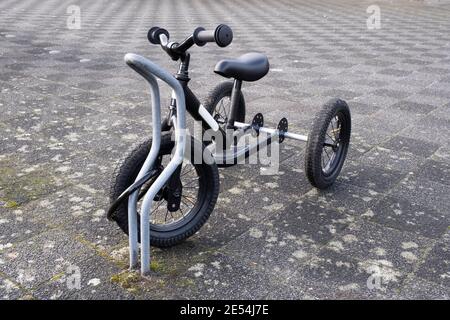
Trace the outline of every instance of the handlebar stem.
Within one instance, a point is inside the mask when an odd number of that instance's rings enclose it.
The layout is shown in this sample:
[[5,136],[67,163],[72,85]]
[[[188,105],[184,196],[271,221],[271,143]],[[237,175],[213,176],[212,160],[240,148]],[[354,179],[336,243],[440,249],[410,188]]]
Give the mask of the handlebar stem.
[[180,52],[181,53],[185,53],[188,49],[194,45],[194,40],[192,35],[187,38],[180,44],[177,46],[176,51]]
[[167,36],[164,34],[159,34],[160,44],[164,51],[175,61],[179,59],[184,60],[186,55],[186,51],[195,44],[194,40],[192,35],[187,38],[180,44],[176,42],[169,42]]
[[187,51],[181,59],[181,62],[179,66],[178,73],[177,71],[176,77],[178,80],[187,81],[189,81],[190,80],[188,72],[190,60],[190,55]]

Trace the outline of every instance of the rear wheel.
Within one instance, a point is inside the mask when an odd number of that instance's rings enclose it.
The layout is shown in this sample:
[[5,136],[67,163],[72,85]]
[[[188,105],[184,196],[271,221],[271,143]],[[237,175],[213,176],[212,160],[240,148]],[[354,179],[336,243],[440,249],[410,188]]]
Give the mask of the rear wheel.
[[[233,82],[227,81],[219,84],[209,93],[205,101],[204,106],[213,117],[218,123],[220,128],[225,132],[227,122],[229,118],[231,109],[231,97],[233,86]],[[245,101],[242,92],[240,92],[238,113],[237,114],[236,121],[243,122],[245,121]]]
[[[219,191],[219,178],[217,166],[213,163],[208,165],[204,160],[199,164],[193,164],[190,160],[195,159],[194,154],[203,154],[204,147],[201,143],[191,138],[191,157],[187,152],[180,173],[180,179],[182,187],[181,202],[177,211],[173,212],[168,210],[168,200],[170,189],[166,184],[153,200],[150,216],[150,244],[159,247],[170,247],[186,239],[199,230],[209,217],[215,205]],[[111,187],[110,197],[112,203],[123,191],[134,182],[150,150],[153,140],[149,139],[132,150],[128,156],[118,167],[116,176]],[[171,139],[171,134],[162,134],[160,152],[157,165],[160,173],[169,162],[174,143]],[[128,235],[128,216],[127,201],[124,201],[112,217],[123,231]],[[137,208],[139,212],[145,194],[157,177],[154,177],[141,187]],[[140,225],[140,215],[138,211],[138,222]],[[138,230],[140,240],[140,226]]]
[[320,189],[324,189],[332,185],[338,176],[341,170],[345,160],[349,146],[351,130],[351,119],[349,107],[345,101],[338,99],[332,99],[325,104],[316,116],[307,142],[305,161],[305,171],[308,179],[313,186]]
[[[231,108],[231,98],[233,87],[233,82],[226,81],[219,84],[210,92],[205,100],[204,106],[213,117],[219,125],[221,135],[222,135],[222,147],[225,151],[226,132],[227,122],[230,116]],[[238,112],[235,120],[241,122],[245,122],[245,102],[244,97],[242,92],[240,92]],[[226,167],[234,164],[224,164],[218,163],[217,165],[220,167]],[[208,129],[209,128],[204,128],[204,131]],[[209,142],[204,142],[207,144],[211,143]]]

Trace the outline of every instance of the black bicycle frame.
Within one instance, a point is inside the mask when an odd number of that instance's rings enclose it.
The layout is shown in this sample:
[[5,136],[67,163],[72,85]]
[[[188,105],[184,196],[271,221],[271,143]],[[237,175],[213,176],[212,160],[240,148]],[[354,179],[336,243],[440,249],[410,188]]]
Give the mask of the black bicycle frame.
[[[178,71],[175,76],[181,85],[184,91],[186,109],[195,121],[201,121],[203,129],[207,129],[210,128],[209,124],[203,119],[199,112],[201,104],[199,100],[189,87],[188,84],[190,80],[189,75],[189,70],[190,54],[186,53],[183,57],[180,57],[181,60]],[[239,103],[239,99],[241,88],[241,80],[235,80],[231,97],[231,101],[230,116],[227,123],[227,128],[235,129],[234,122],[238,113]],[[164,120],[162,126],[162,131],[169,131],[172,127],[169,125],[170,113]],[[176,108],[176,101],[172,99],[170,105],[171,109]]]

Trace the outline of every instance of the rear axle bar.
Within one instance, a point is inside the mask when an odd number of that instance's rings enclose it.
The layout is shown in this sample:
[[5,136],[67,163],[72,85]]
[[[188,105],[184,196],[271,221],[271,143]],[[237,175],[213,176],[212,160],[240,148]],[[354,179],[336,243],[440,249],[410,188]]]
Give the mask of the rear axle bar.
[[[287,138],[295,140],[307,142],[308,141],[308,137],[304,135],[297,134],[289,132],[283,132],[284,137]],[[279,130],[265,127],[260,127],[257,129],[261,132],[263,132],[271,135],[274,134],[277,136],[280,134]],[[251,124],[242,123],[242,122],[235,121],[234,124],[236,128],[243,129],[250,127],[251,127]]]

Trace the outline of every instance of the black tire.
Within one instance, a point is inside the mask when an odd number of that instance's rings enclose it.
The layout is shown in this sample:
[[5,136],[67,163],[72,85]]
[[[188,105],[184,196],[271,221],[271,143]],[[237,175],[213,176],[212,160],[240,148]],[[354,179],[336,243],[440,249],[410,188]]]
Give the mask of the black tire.
[[[219,191],[219,177],[217,165],[212,160],[207,163],[203,160],[201,164],[194,164],[193,166],[198,177],[199,188],[195,205],[186,217],[182,217],[179,223],[164,229],[161,225],[157,225],[150,223],[150,245],[158,247],[169,247],[179,243],[196,233],[207,220],[213,210],[216,203]],[[115,172],[115,177],[111,186],[110,193],[110,201],[113,202],[129,186],[134,182],[150,150],[152,139],[149,139],[136,147],[130,152],[123,162],[118,165]],[[117,209],[112,218],[127,235],[128,233],[128,218],[127,201],[125,200]],[[170,133],[164,133],[161,138],[160,157],[169,156],[174,146]],[[204,145],[191,137],[190,149],[191,155],[204,152]],[[140,225],[140,216],[138,213],[138,224]],[[139,233],[138,238],[140,242],[140,227],[138,229]],[[150,185],[154,180],[153,178],[149,183]],[[138,210],[141,208],[138,204]]]
[[[351,117],[349,107],[345,101],[338,99],[332,99],[326,103],[316,115],[307,141],[305,160],[305,172],[308,179],[313,186],[320,189],[324,189],[330,187],[334,182],[338,176],[342,168],[347,154],[350,141],[351,129]],[[329,133],[330,125],[332,129],[331,134]],[[324,160],[327,161],[324,168]],[[330,156],[331,151],[334,153]]]

